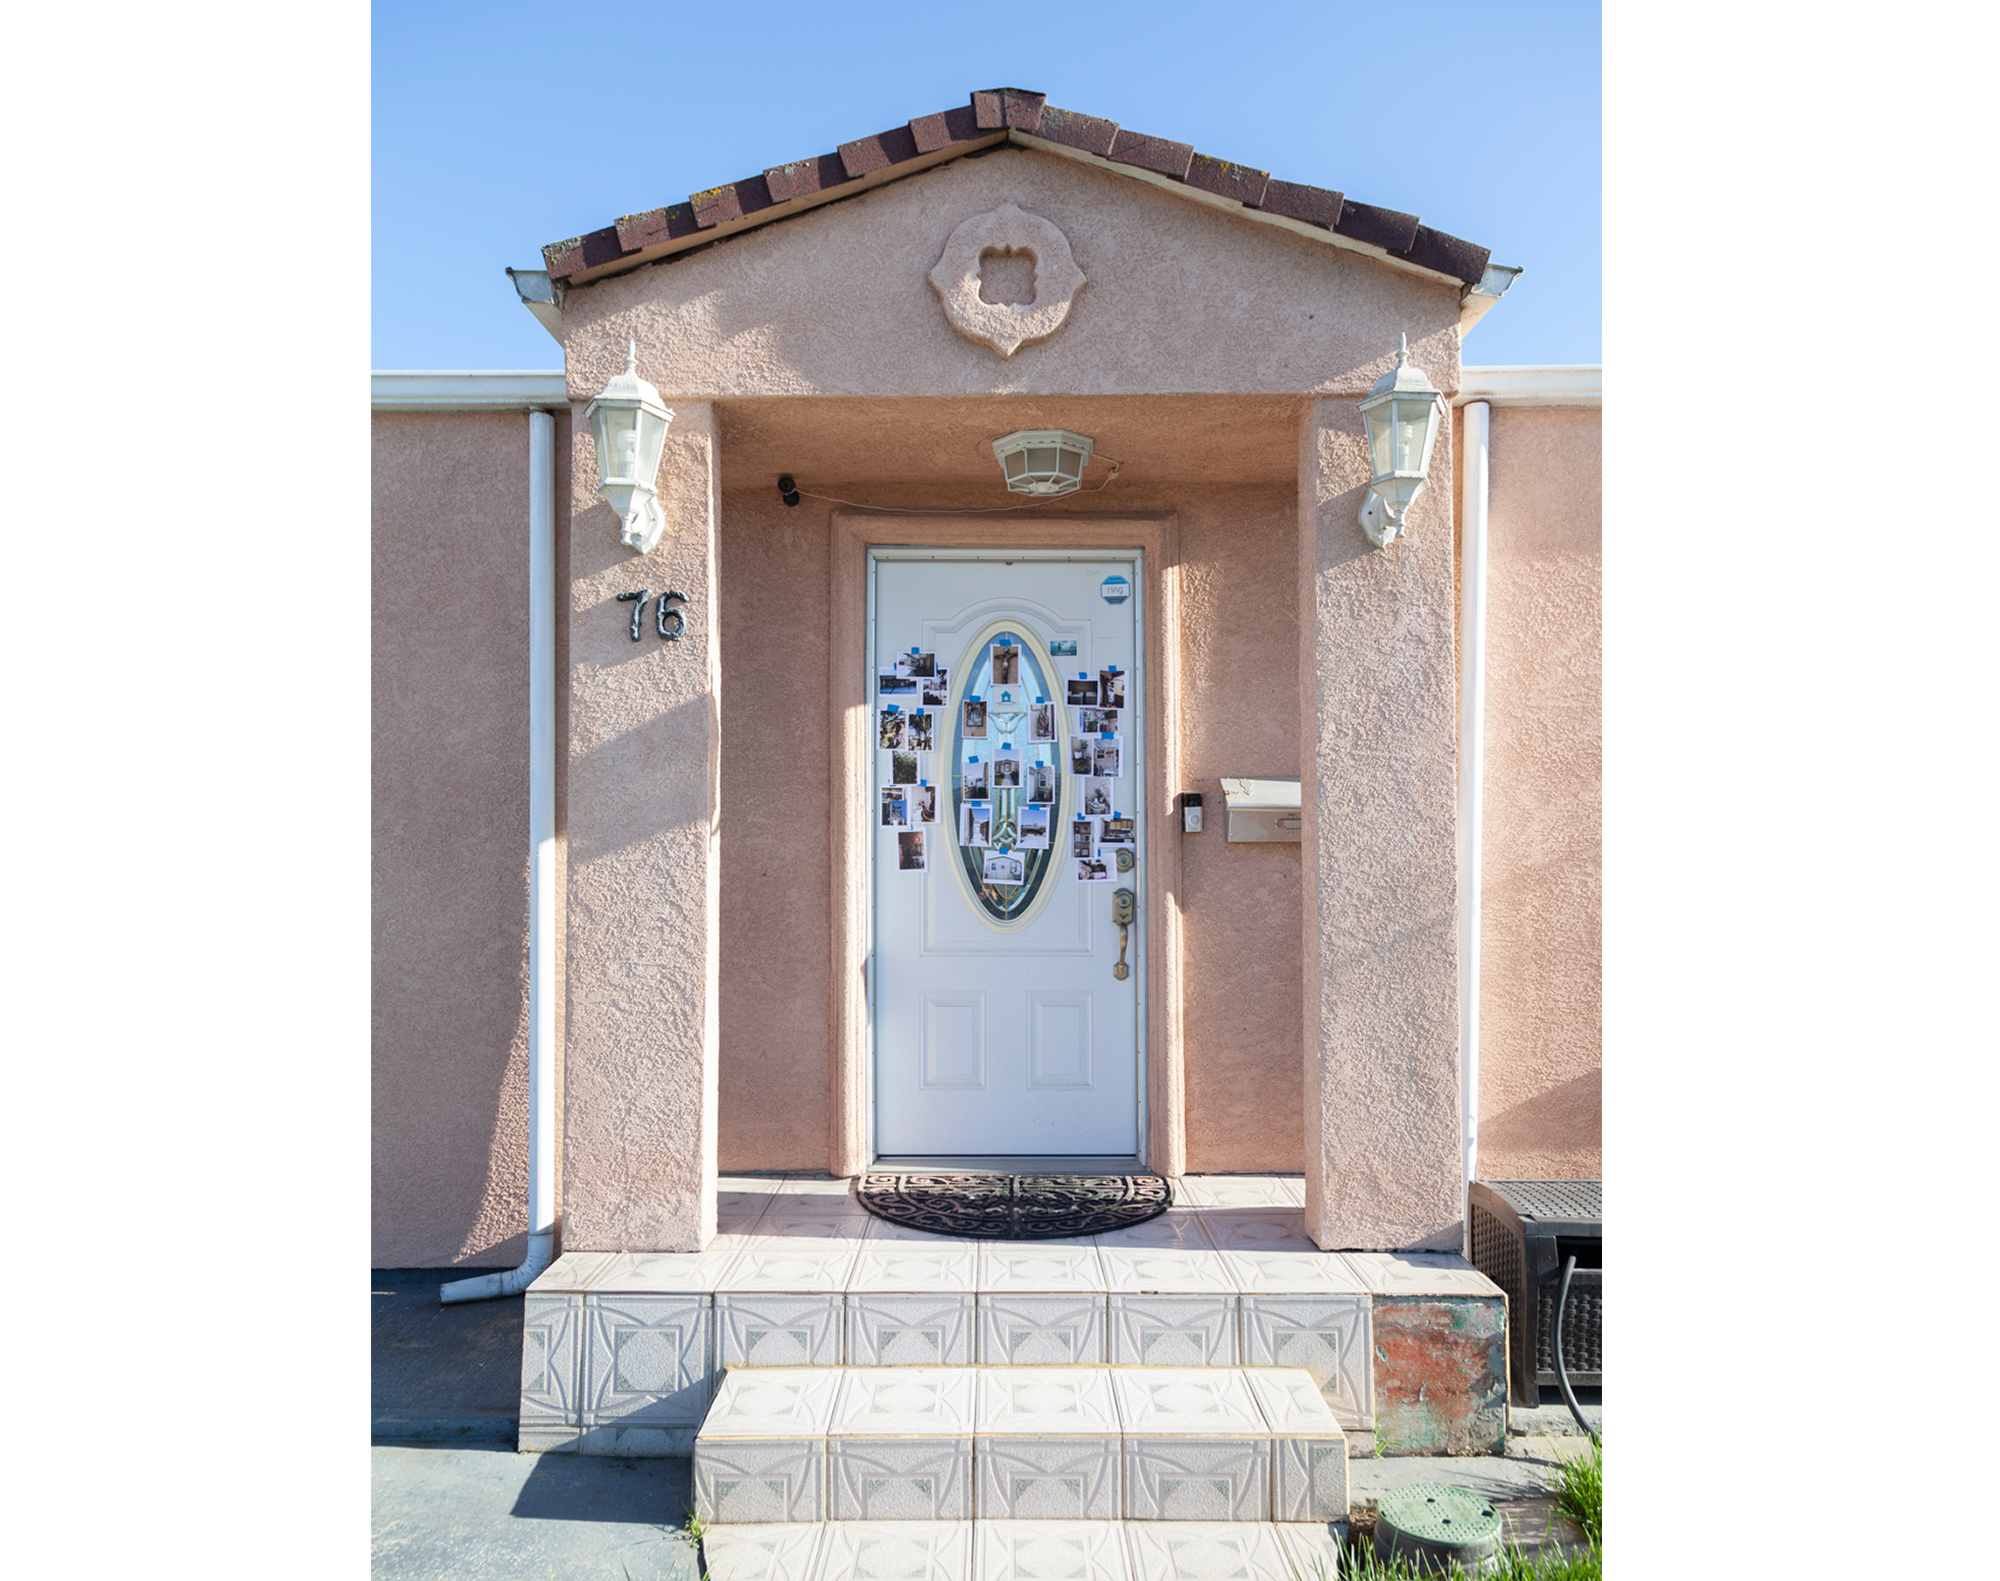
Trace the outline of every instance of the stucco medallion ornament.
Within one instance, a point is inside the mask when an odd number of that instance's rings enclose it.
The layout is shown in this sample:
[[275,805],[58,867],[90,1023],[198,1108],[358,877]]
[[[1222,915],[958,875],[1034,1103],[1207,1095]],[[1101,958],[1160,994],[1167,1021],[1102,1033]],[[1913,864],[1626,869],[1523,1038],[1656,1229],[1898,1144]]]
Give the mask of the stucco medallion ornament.
[[[947,318],[962,335],[1009,358],[1022,346],[1047,339],[1061,328],[1085,277],[1073,258],[1066,237],[1053,223],[1021,210],[1010,199],[994,210],[965,220],[952,234],[928,279],[940,296]],[[981,263],[986,254],[1028,253],[1034,260],[1034,299],[1026,304],[993,303],[981,299]]]

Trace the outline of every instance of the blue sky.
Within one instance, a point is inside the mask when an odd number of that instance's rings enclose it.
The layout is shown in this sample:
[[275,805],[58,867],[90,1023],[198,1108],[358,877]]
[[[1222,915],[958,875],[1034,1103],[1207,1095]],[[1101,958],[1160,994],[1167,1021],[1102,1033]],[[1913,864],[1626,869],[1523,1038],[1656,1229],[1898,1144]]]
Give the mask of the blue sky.
[[1595,3],[1531,3],[1500,13],[1469,4],[1322,4],[1005,7],[855,9],[779,4],[583,8],[447,3],[374,7],[372,44],[372,365],[377,368],[546,368],[560,365],[559,348],[517,303],[502,267],[539,267],[541,245],[966,100],[972,89],[1007,84],[1044,91],[1051,102],[1393,209],[1480,244],[1528,272],[1466,343],[1471,363],[1559,363],[1600,361],[1600,27]]

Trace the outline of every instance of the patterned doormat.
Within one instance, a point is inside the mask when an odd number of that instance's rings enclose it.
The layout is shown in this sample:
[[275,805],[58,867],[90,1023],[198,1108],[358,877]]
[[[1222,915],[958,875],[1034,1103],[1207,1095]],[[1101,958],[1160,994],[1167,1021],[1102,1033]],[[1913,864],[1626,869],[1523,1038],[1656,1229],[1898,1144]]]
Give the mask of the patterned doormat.
[[1159,1175],[870,1173],[861,1177],[857,1195],[867,1211],[889,1222],[945,1236],[1004,1240],[1036,1240],[1089,1236],[1143,1222],[1164,1212],[1172,1203],[1171,1184]]

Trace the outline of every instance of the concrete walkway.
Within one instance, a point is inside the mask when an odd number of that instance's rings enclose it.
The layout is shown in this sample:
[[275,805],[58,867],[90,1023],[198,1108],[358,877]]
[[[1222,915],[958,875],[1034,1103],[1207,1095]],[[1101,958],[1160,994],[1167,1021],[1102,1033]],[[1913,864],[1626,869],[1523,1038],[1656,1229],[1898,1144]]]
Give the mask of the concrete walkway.
[[516,1454],[509,1446],[377,1445],[372,1450],[372,1575],[379,1581],[652,1581],[692,1581],[698,1571],[680,1526],[690,1505],[690,1460]]

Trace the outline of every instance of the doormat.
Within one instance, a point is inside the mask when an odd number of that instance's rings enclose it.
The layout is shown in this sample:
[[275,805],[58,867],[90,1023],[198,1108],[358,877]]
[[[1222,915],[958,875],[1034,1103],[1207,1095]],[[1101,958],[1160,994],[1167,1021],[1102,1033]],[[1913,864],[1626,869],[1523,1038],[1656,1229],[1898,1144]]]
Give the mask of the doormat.
[[861,1176],[857,1195],[867,1211],[887,1221],[943,1236],[1004,1240],[1039,1240],[1087,1236],[1127,1227],[1161,1215],[1173,1202],[1170,1183],[1160,1175],[1036,1174],[928,1174],[872,1173]]

